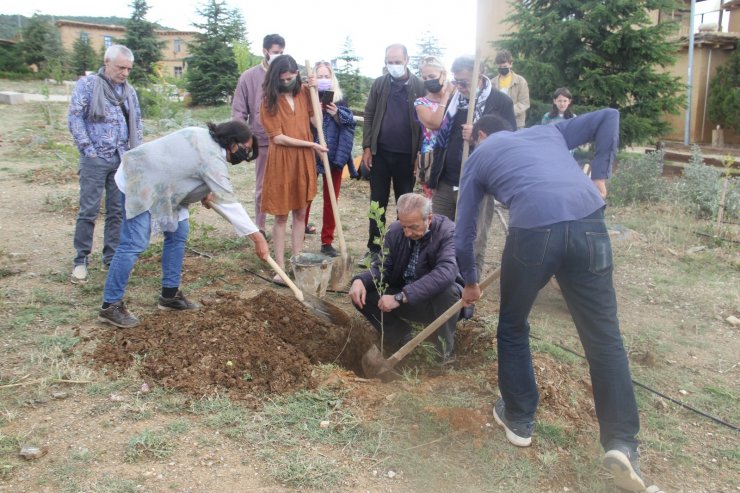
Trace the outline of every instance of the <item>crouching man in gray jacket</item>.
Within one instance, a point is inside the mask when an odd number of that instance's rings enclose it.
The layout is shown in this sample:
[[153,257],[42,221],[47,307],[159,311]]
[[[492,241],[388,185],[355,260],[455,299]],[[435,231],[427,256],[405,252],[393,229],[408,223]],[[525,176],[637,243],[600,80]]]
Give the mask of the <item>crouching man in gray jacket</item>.
[[[460,299],[463,282],[456,263],[454,241],[455,224],[444,216],[431,214],[431,201],[421,195],[410,193],[401,196],[397,203],[398,220],[389,226],[384,242],[385,258],[382,267],[379,259],[372,264],[370,269],[354,277],[348,294],[355,306],[379,332],[384,331],[384,344],[386,352],[393,352],[414,337],[409,322],[429,324]],[[454,361],[454,334],[458,317],[453,317],[437,331],[435,339],[441,362],[446,365]],[[384,294],[379,293],[373,280],[380,280],[382,268],[382,282],[388,284]],[[383,312],[383,323],[381,327],[381,312]]]

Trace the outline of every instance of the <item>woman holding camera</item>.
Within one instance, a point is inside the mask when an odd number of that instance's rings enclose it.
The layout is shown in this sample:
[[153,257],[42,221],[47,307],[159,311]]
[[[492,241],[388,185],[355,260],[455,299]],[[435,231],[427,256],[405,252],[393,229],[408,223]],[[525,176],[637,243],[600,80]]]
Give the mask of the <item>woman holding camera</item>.
[[[338,200],[344,166],[349,164],[353,169],[352,154],[356,122],[351,111],[347,105],[337,79],[329,62],[321,61],[315,64],[314,69],[319,96],[321,101],[323,130],[328,150],[328,158],[331,169],[331,178],[336,199]],[[332,245],[334,239],[335,223],[328,186],[322,159],[318,158],[316,165],[318,173],[323,176],[323,210],[321,236],[321,253],[330,256],[335,257],[339,255],[337,251]],[[310,202],[306,214],[306,227],[308,227],[308,220],[310,209]]]

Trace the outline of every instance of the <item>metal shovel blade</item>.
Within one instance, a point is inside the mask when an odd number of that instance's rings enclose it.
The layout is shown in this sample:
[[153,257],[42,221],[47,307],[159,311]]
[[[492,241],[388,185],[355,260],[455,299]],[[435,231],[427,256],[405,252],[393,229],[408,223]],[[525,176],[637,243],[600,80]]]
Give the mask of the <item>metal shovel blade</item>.
[[332,263],[331,274],[329,285],[330,289],[337,291],[345,290],[349,284],[352,277],[352,272],[354,264],[353,258],[348,255],[335,257]]

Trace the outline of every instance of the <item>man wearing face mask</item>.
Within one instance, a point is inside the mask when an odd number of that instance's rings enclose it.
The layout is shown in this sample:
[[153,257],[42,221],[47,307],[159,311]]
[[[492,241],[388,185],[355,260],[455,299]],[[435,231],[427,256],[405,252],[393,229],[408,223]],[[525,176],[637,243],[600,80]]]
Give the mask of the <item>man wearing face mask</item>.
[[263,59],[261,63],[243,72],[236,87],[232,103],[232,119],[247,122],[254,133],[259,146],[258,155],[255,165],[255,222],[264,236],[266,228],[266,216],[261,207],[264,174],[267,161],[269,141],[260,119],[260,106],[263,96],[262,87],[269,64],[277,57],[283,54],[285,47],[285,39],[278,34],[267,34],[263,40]]
[[[407,69],[409,60],[406,46],[399,44],[392,44],[385,49],[385,67],[388,73],[376,79],[372,85],[364,111],[363,152],[362,163],[370,172],[371,201],[377,201],[382,208],[387,207],[392,181],[396,200],[402,195],[413,191],[414,179],[414,165],[421,140],[421,129],[415,118],[414,101],[425,93],[424,83]],[[379,254],[381,246],[377,242],[379,232],[376,222],[370,219],[367,258],[374,258]]]
[[512,67],[513,58],[510,50],[500,50],[495,57],[495,63],[498,68],[498,75],[491,79],[493,86],[501,92],[508,95],[513,101],[516,118],[517,128],[522,128],[525,126],[526,112],[530,106],[528,83],[523,77],[513,72]]

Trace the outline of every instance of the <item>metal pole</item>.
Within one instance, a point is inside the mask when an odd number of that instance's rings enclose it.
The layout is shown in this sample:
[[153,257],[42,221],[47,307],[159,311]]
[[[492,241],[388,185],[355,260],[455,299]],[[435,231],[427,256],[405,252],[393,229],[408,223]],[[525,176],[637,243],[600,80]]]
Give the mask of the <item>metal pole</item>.
[[692,96],[692,77],[693,69],[694,47],[695,12],[696,0],[691,0],[689,33],[688,50],[688,67],[687,90],[687,104],[685,120],[684,137],[684,146],[689,144],[690,131]]

